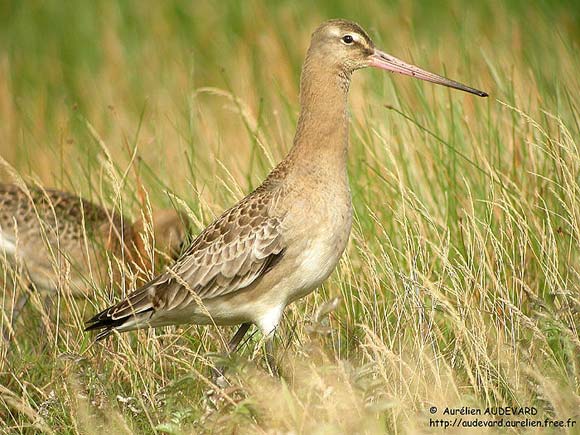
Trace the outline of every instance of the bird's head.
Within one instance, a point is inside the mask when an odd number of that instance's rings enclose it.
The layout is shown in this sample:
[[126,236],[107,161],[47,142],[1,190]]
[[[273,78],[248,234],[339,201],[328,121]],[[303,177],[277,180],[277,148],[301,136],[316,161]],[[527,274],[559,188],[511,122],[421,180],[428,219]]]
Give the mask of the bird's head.
[[313,33],[308,54],[309,58],[325,64],[329,68],[335,69],[337,73],[349,76],[357,69],[372,67],[410,76],[427,81],[457,89],[484,97],[488,94],[444,77],[428,72],[415,66],[404,62],[376,48],[373,42],[366,32],[356,23],[340,19],[335,19],[324,22]]

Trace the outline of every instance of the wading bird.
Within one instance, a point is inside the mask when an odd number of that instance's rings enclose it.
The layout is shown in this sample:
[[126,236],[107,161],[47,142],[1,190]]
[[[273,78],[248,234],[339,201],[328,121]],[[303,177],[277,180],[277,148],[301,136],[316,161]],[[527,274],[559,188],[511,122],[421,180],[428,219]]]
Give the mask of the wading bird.
[[[5,258],[10,262],[21,266],[31,284],[38,289],[54,292],[66,285],[74,296],[86,296],[90,287],[106,285],[110,275],[110,267],[115,271],[112,275],[117,281],[123,273],[122,268],[131,267],[142,284],[146,281],[152,267],[153,248],[157,248],[160,254],[176,258],[181,243],[185,236],[184,218],[172,209],[156,211],[152,217],[152,225],[140,219],[134,224],[120,215],[66,192],[36,188],[22,188],[12,184],[0,184],[0,260]],[[26,291],[17,301],[13,310],[14,322],[31,292]],[[154,243],[150,242],[149,235],[154,236]]]
[[351,229],[352,217],[351,197],[347,173],[348,124],[347,97],[352,73],[360,68],[373,67],[410,76],[485,97],[486,93],[410,65],[377,49],[367,33],[357,24],[344,20],[331,20],[320,25],[313,34],[302,70],[300,86],[300,113],[293,145],[288,155],[268,176],[258,188],[224,213],[197,236],[183,255],[165,272],[123,300],[96,315],[87,322],[86,330],[102,330],[96,337],[100,340],[115,331],[122,332],[141,328],[190,323],[196,324],[241,325],[229,344],[229,351],[235,350],[252,323],[257,325],[265,337],[268,363],[272,364],[272,338],[286,306],[310,293],[326,279],[335,268],[346,246]]

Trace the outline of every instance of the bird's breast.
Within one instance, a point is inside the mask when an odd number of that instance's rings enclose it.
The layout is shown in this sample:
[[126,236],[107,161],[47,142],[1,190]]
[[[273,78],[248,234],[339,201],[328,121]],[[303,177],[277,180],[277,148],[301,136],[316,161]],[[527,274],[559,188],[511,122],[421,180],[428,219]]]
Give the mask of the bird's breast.
[[[294,231],[295,237],[290,237],[289,253],[293,258],[295,267],[292,273],[295,285],[289,291],[288,303],[308,294],[322,283],[333,271],[337,265],[347,245],[352,223],[352,209],[350,197],[350,192],[347,190],[333,195],[314,195],[310,198],[302,201],[303,208],[302,217]],[[300,200],[296,203],[300,205]]]

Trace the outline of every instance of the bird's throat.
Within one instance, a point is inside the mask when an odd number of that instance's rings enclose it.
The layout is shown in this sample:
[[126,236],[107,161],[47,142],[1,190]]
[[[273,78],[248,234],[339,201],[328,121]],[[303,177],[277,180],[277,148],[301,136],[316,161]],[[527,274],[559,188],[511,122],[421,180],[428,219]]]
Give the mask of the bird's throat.
[[307,60],[303,69],[301,79],[300,99],[301,109],[293,147],[289,154],[288,159],[298,166],[310,171],[313,166],[331,171],[346,170],[346,164],[348,144],[348,122],[347,107],[348,87],[350,80],[350,75],[344,75],[332,69],[326,69],[319,64]]

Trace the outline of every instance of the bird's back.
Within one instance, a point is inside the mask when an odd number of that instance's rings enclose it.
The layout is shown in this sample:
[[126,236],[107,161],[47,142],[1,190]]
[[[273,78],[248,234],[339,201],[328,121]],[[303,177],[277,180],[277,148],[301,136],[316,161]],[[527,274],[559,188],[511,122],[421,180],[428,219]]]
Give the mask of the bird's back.
[[124,241],[133,236],[131,226],[120,217],[90,202],[66,192],[33,188],[24,189],[11,184],[0,184],[0,248],[8,258],[24,264],[30,277],[36,284],[46,288],[58,287],[59,275],[68,274],[78,287],[86,273],[98,275],[100,279],[106,273],[102,267],[102,252],[119,253]]

